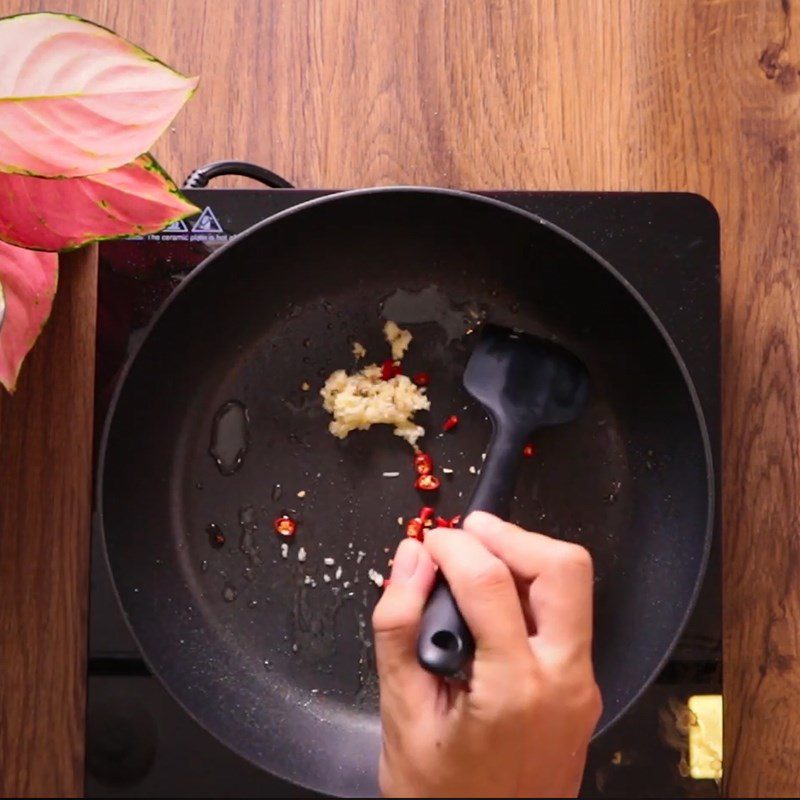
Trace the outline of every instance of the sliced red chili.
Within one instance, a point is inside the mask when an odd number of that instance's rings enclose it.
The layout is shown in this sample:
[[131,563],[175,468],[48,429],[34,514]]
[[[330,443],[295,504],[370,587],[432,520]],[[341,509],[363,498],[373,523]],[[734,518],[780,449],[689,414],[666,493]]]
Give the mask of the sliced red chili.
[[391,359],[386,359],[381,366],[381,376],[382,380],[388,380],[402,373],[402,369],[400,363],[396,362]]
[[414,458],[414,464],[416,472],[420,475],[427,475],[432,473],[433,469],[433,462],[431,458],[428,454],[419,451]]
[[406,536],[412,538],[422,541],[424,537],[423,522],[418,518],[413,518],[407,523],[406,530]]
[[432,518],[435,512],[434,508],[427,506],[423,506],[419,514],[419,518],[423,523],[427,521]]
[[275,519],[274,524],[275,531],[280,535],[286,537],[290,537],[295,535],[297,525],[296,521],[287,515],[283,515]]
[[425,491],[432,491],[437,490],[440,486],[440,482],[439,478],[431,474],[421,474],[415,482],[415,488]]
[[444,422],[442,427],[444,431],[449,431],[455,428],[458,424],[459,420],[457,415],[450,415]]
[[536,449],[535,445],[531,443],[526,443],[523,448],[523,453],[524,457],[533,457],[536,453]]
[[448,527],[452,527],[454,528],[459,526],[461,522],[461,515],[456,515],[450,519],[450,526]]
[[436,520],[436,526],[440,528],[453,528],[452,521],[437,515]]
[[413,375],[413,381],[416,385],[421,387],[428,386],[430,381],[428,373],[424,372],[419,372]]

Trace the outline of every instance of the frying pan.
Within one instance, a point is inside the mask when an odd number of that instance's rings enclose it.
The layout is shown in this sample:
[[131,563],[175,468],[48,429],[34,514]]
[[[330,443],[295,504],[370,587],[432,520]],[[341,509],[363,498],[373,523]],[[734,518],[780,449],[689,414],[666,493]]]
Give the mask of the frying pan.
[[[375,794],[380,735],[369,615],[379,593],[368,571],[387,572],[387,560],[404,531],[397,519],[415,515],[425,499],[413,487],[412,450],[385,426],[337,440],[329,434],[318,391],[330,371],[353,366],[352,344],[359,340],[377,363],[389,356],[380,328],[391,318],[415,334],[403,368],[429,372],[432,411],[417,418],[429,430],[423,445],[439,467],[451,467],[435,502],[442,516],[456,515],[467,500],[490,432],[489,422],[460,385],[475,330],[484,318],[559,341],[590,369],[591,389],[587,410],[573,424],[536,433],[536,457],[526,460],[514,496],[512,519],[524,526],[582,544],[592,552],[596,570],[594,662],[605,705],[598,734],[620,717],[658,672],[681,632],[702,580],[712,532],[713,476],[708,437],[696,394],[680,356],[653,312],[614,268],[561,229],[517,208],[462,192],[419,188],[391,188],[346,192],[312,201],[267,219],[233,240],[198,267],[164,305],[126,369],[107,420],[101,451],[98,506],[108,562],[125,617],[153,672],[197,721],[243,757],[293,784],[333,795]],[[298,520],[297,534],[289,543],[274,534],[272,520],[284,512]],[[453,412],[461,418],[456,431],[441,433],[441,421]],[[206,528],[214,523],[226,541],[215,549]]]

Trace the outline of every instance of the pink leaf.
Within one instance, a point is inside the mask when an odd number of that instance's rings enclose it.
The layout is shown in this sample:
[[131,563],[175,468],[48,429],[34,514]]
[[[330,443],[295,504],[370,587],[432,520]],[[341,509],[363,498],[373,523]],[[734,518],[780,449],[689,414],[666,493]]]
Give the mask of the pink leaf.
[[0,21],[0,172],[31,174],[46,177],[74,177],[98,173],[125,164],[149,149],[193,92],[198,79],[183,76],[109,30],[76,17],[49,13],[20,14]]
[[35,342],[49,316],[57,287],[58,265],[58,256],[53,253],[36,252],[22,249],[0,242],[0,338],[0,382],[10,392],[14,391],[21,364]]
[[157,232],[176,220],[198,213],[199,209],[187,201],[151,156],[145,154],[132,163],[113,170],[86,177],[58,180],[0,173],[0,239],[22,247],[54,251],[75,248],[94,240]]

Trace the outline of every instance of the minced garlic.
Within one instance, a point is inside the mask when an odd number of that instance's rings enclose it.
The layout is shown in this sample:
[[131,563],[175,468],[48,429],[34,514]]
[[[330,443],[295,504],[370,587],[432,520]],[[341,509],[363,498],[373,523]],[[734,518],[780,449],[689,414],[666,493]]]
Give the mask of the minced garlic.
[[387,321],[384,326],[383,331],[392,351],[392,357],[393,361],[401,361],[412,339],[412,335],[408,330],[402,329],[393,321]]
[[352,353],[356,359],[360,359],[366,356],[366,348],[362,344],[358,342],[354,342],[352,348]]
[[[414,412],[430,409],[430,401],[425,395],[425,388],[416,386],[407,376],[397,375],[388,380],[382,380],[381,369],[377,364],[369,364],[351,376],[344,370],[337,370],[328,377],[320,393],[323,399],[324,408],[334,416],[328,428],[335,437],[344,438],[354,429],[366,430],[376,423],[394,425],[394,434],[404,439],[413,446],[425,432],[423,428],[413,422]],[[410,332],[399,328],[394,322],[388,321],[383,330],[391,347],[393,359],[399,362],[408,347],[412,337]]]

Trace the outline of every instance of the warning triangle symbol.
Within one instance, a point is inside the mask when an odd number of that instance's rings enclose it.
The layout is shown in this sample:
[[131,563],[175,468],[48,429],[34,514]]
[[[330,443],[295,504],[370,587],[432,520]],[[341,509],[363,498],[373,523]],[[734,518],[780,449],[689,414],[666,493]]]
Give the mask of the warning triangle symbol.
[[169,225],[169,226],[163,229],[162,233],[185,233],[189,231],[189,229],[185,221],[181,219],[182,220],[177,220]]
[[222,228],[210,207],[205,207],[203,211],[192,227],[192,232],[205,233],[222,233]]

